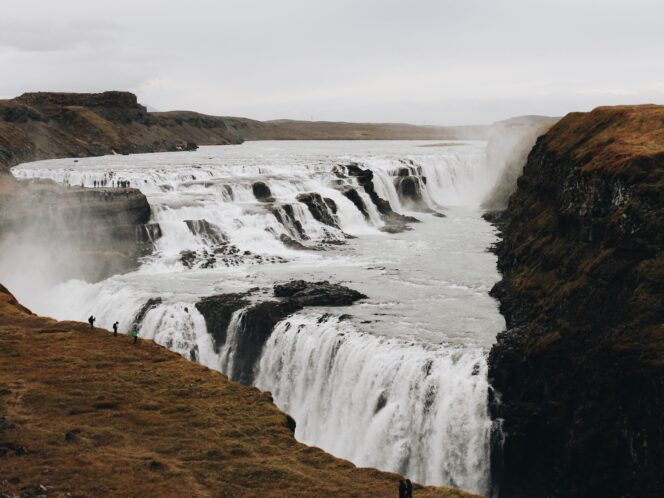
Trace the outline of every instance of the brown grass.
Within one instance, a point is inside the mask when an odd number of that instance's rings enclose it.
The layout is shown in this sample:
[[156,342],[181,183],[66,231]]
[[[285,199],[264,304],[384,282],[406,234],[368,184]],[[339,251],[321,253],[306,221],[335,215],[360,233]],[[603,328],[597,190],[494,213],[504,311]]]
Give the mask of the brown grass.
[[659,166],[664,158],[664,106],[656,105],[632,105],[623,106],[599,107],[588,113],[571,113],[556,124],[546,136],[549,148],[558,154],[573,157],[583,171],[601,171],[612,174],[638,178],[648,175],[651,171]]
[[[228,381],[224,375],[188,361],[148,340],[133,346],[130,336],[119,336],[75,322],[59,322],[30,314],[0,287],[0,418],[0,437],[0,493],[18,494],[21,490],[40,485],[47,486],[49,496],[175,496],[396,496],[400,476],[371,469],[359,469],[350,463],[296,442],[287,426],[286,416],[275,407],[269,394]],[[449,488],[415,487],[415,496],[465,497],[472,496]]]

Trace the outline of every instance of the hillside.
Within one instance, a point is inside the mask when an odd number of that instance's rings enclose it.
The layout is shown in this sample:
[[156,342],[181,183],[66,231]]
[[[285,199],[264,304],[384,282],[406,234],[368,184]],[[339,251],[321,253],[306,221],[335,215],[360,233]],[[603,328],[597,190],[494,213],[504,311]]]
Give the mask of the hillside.
[[107,92],[96,94],[46,93],[27,93],[11,100],[0,101],[0,167],[12,166],[23,162],[50,158],[94,156],[98,155],[182,150],[200,143],[228,144],[241,142],[240,131],[251,124],[250,120],[227,118],[214,118],[194,113],[152,114],[137,102],[136,96],[127,92]]
[[[47,496],[301,496],[396,496],[400,476],[371,469],[357,469],[353,464],[297,442],[293,436],[293,421],[275,407],[269,394],[229,381],[226,376],[187,360],[148,340],[133,345],[129,336],[117,335],[76,322],[59,322],[33,315],[21,305],[0,285],[0,495]],[[473,497],[456,490],[415,486],[415,497]]]
[[398,123],[361,123],[287,120],[266,121],[260,126],[250,126],[241,134],[245,140],[426,140],[487,139],[491,131],[491,126],[429,126]]
[[[150,112],[137,102],[136,96],[127,92],[112,91],[94,94],[56,93],[47,92],[27,93],[11,100],[0,100],[0,178],[9,167],[25,162],[52,158],[185,150],[200,145],[236,144],[246,140],[367,140],[398,139],[409,140],[487,139],[493,128],[489,126],[468,126],[450,127],[381,123],[316,122],[284,120],[262,122],[244,118],[210,116],[188,111]],[[0,181],[10,181],[9,177],[5,175]]]
[[503,278],[491,292],[500,299],[508,330],[500,335],[490,354],[490,380],[497,393],[492,402],[492,417],[502,420],[505,441],[503,459],[494,466],[494,480],[502,482],[500,497],[541,497],[660,496],[664,495],[664,310],[664,106],[601,107],[589,113],[572,113],[565,117],[536,142],[506,210],[499,219],[504,238],[496,249]]

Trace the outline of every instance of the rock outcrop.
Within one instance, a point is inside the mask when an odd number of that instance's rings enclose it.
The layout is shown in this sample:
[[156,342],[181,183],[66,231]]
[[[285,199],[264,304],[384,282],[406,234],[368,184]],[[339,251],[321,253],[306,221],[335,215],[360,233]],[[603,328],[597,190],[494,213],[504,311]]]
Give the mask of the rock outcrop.
[[206,297],[202,299],[195,305],[199,312],[204,316],[208,333],[212,336],[215,352],[219,352],[220,348],[225,344],[227,337],[227,330],[230,323],[235,312],[248,306],[250,302],[247,298],[247,294],[237,293],[231,294],[224,294]]
[[233,369],[229,374],[230,378],[243,384],[249,385],[253,382],[256,363],[260,358],[264,345],[271,334],[276,324],[290,315],[302,309],[302,305],[293,300],[283,301],[264,301],[247,308],[238,326],[239,328],[234,345],[234,353]]
[[338,284],[334,284],[327,281],[309,282],[302,280],[295,280],[282,284],[276,284],[274,287],[274,295],[277,297],[287,298],[296,302],[304,306],[348,306],[361,299],[367,298],[367,296],[353,289]]
[[[374,173],[369,169],[363,169],[358,163],[350,163],[341,167],[346,175],[355,178],[358,184],[366,193],[376,208],[385,223],[384,231],[395,233],[409,229],[408,223],[419,222],[419,220],[413,217],[402,215],[393,211],[388,201],[380,197],[375,190],[373,179]],[[342,192],[357,208],[368,220],[369,214],[366,206],[362,198],[355,188],[345,187]]]
[[496,249],[503,278],[491,291],[499,300],[509,330],[500,334],[489,358],[489,377],[495,392],[490,404],[493,418],[502,424],[503,451],[494,461],[494,481],[500,484],[499,497],[631,497],[664,496],[664,357],[664,107],[659,106],[601,107],[589,113],[570,113],[536,142],[507,209],[499,219],[503,237]]
[[252,184],[252,190],[254,195],[256,199],[262,202],[274,202],[274,198],[268,185],[263,182],[259,181]]
[[243,130],[252,125],[252,121],[239,118],[215,117],[189,112],[148,113],[146,108],[138,103],[135,95],[127,92],[107,92],[95,94],[56,93],[44,92],[40,93],[27,93],[11,100],[0,101],[0,169],[30,161],[62,157],[78,157],[119,154],[187,150],[195,149],[196,145],[240,143]]
[[[249,385],[253,382],[256,363],[260,358],[263,347],[277,323],[306,306],[347,306],[367,296],[352,289],[325,281],[319,282],[308,282],[301,280],[295,280],[274,286],[274,295],[280,300],[271,300],[255,303],[249,299],[249,294],[224,294],[206,297],[200,300],[195,306],[205,318],[207,331],[213,338],[215,350],[219,352],[221,347],[229,341],[232,348],[233,360],[229,376],[232,380]],[[236,328],[233,338],[229,337],[229,327],[234,313],[243,310],[241,316],[236,317]]]
[[[137,189],[91,189],[62,186],[48,180],[15,182],[12,188],[0,193],[0,247],[7,262],[13,260],[16,265],[25,265],[27,270],[38,261],[48,264],[48,268],[39,269],[57,277],[54,281],[62,281],[74,278],[82,278],[94,281],[134,269],[138,266],[138,259],[153,251],[153,243],[161,234],[159,226],[150,223],[151,209],[145,196]],[[30,259],[32,253],[36,258]]]
[[319,193],[313,192],[299,194],[296,198],[298,202],[305,204],[312,215],[317,221],[335,228],[340,228],[334,214],[336,213],[337,209],[336,203],[331,199],[322,197]]

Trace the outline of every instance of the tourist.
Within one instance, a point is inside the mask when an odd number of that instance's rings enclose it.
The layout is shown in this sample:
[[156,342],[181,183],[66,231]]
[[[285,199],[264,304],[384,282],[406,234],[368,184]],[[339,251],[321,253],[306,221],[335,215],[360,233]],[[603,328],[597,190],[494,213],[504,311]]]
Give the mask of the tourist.
[[118,327],[119,323],[116,321],[113,325],[113,335],[116,336],[117,336],[118,331]]
[[399,498],[407,498],[407,489],[404,480],[400,480],[399,485]]
[[136,344],[138,340],[138,332],[136,327],[133,327],[131,334],[134,339],[134,344]]
[[88,322],[90,325],[91,331],[94,327],[94,323],[96,320],[96,318],[92,315],[91,315],[88,320]]
[[406,494],[407,498],[412,498],[413,494],[413,488],[412,483],[409,478],[406,481]]

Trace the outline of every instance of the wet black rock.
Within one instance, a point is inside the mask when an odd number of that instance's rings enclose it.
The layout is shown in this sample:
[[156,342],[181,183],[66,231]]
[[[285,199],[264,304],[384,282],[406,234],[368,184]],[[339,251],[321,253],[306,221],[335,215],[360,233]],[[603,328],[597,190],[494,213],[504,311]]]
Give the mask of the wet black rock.
[[366,206],[363,200],[355,188],[347,188],[341,193],[352,202],[356,207],[364,216],[367,219],[369,219],[369,214],[367,210]]
[[230,373],[230,379],[250,386],[254,378],[254,372],[256,363],[260,357],[264,345],[271,334],[276,324],[290,315],[302,309],[302,305],[294,300],[268,301],[257,304],[247,309],[240,324],[241,330],[237,335],[234,354],[233,369]]
[[429,212],[431,211],[424,203],[420,181],[419,177],[413,176],[399,176],[394,179],[395,186],[401,200],[412,208],[422,211]]
[[299,220],[295,217],[293,206],[290,204],[282,204],[284,205],[277,206],[272,209],[272,213],[275,217],[291,234],[292,238],[298,237],[302,240],[306,240],[309,238]]
[[204,219],[199,220],[185,220],[185,223],[191,232],[191,233],[200,237],[205,240],[210,244],[215,245],[221,245],[228,242],[228,238],[218,226],[211,223]]
[[419,202],[422,200],[422,196],[420,184],[418,178],[411,176],[400,176],[395,179],[395,185],[401,198],[413,202]]
[[288,298],[297,302],[304,306],[345,306],[353,304],[356,301],[368,297],[360,292],[338,284],[333,284],[327,281],[311,282],[300,280],[294,280],[283,284],[276,284],[274,287],[274,293],[276,297],[281,297]]
[[162,303],[162,298],[157,297],[155,298],[151,298],[144,304],[136,315],[132,323],[132,328],[138,328],[142,323],[145,317],[149,311],[155,308]]
[[[313,192],[299,194],[296,198],[299,202],[301,202],[307,206],[314,219],[324,224],[337,228],[339,228],[337,221],[334,216],[334,212],[336,212],[336,205],[333,200],[327,198],[323,198],[319,193]],[[334,206],[334,211],[331,212],[330,205]]]
[[306,250],[309,248],[298,241],[289,236],[285,234],[280,234],[279,240],[287,247],[291,249],[302,250]]
[[333,214],[337,214],[338,210],[338,207],[336,203],[333,199],[325,197],[326,198],[322,198],[327,205],[330,210]]
[[263,182],[255,182],[252,186],[252,190],[254,195],[256,199],[262,202],[274,202],[271,191],[268,185]]
[[[254,378],[256,363],[260,357],[264,345],[271,334],[276,324],[306,306],[344,306],[367,297],[356,291],[340,285],[327,282],[306,282],[300,280],[274,286],[275,296],[283,299],[263,302],[252,305],[248,297],[249,293],[241,294],[225,294],[207,297],[196,303],[196,307],[205,319],[207,331],[213,336],[215,351],[219,352],[221,347],[228,341],[229,325],[235,312],[244,310],[238,319],[231,346],[233,358],[232,369],[228,374],[231,379],[245,384],[250,385]],[[350,315],[344,315],[343,319],[349,319]]]
[[218,353],[220,349],[226,342],[228,326],[232,318],[233,313],[251,304],[246,298],[248,294],[240,293],[229,293],[202,298],[195,306],[205,319],[207,331],[213,336],[214,350]]
[[198,258],[196,252],[193,250],[185,250],[180,252],[180,262],[187,268],[192,268]]
[[378,413],[381,410],[387,405],[387,401],[388,401],[385,391],[381,392],[375,406],[374,410],[374,414]]
[[[411,216],[405,216],[398,213],[394,212],[389,202],[378,195],[373,182],[373,172],[368,169],[363,169],[355,162],[345,166],[346,172],[351,176],[356,178],[358,183],[368,195],[370,199],[386,224],[384,231],[391,233],[397,233],[408,229],[408,224],[421,221]],[[354,203],[368,220],[369,216],[365,203],[355,190],[346,188],[342,193]]]

